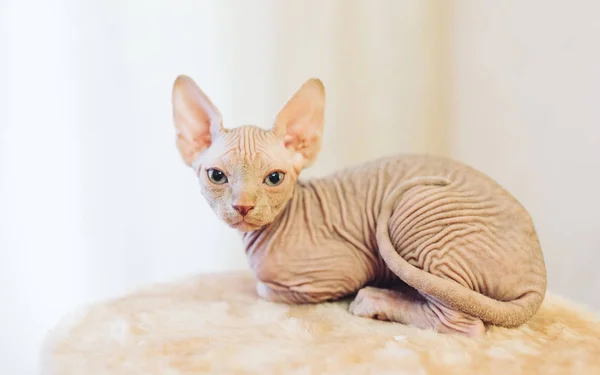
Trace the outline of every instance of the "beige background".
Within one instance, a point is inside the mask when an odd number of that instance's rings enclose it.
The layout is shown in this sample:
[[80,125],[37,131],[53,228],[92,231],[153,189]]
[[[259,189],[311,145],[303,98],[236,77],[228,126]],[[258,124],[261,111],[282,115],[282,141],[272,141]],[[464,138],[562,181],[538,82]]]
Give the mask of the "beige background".
[[548,264],[550,289],[600,310],[600,193],[600,41],[600,3],[592,1],[564,2],[553,1],[293,0],[186,0],[34,1],[3,0],[0,4],[0,294],[0,373],[31,374],[42,335],[66,312],[86,302],[121,294],[141,284],[178,278],[186,274],[246,267],[239,239],[217,220],[201,197],[193,173],[184,167],[175,149],[169,99],[172,81],[179,73],[191,74],[222,110],[227,127],[250,123],[268,126],[280,107],[308,76],[321,77],[327,88],[329,101],[323,154],[307,177],[394,152],[424,152],[448,155],[478,167],[502,183],[531,211],[539,232]]

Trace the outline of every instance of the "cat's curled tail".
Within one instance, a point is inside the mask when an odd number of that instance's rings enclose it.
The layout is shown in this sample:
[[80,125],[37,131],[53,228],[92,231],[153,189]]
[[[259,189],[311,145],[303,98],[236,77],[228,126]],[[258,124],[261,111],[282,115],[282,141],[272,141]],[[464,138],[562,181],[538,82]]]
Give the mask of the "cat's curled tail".
[[467,288],[453,281],[441,278],[412,265],[399,254],[392,243],[389,232],[389,223],[395,204],[405,192],[417,186],[445,186],[451,183],[446,177],[427,176],[413,178],[402,183],[384,200],[381,211],[378,217],[376,237],[380,255],[389,269],[404,282],[421,293],[432,297],[449,307],[480,319],[488,324],[509,327],[518,327],[534,315],[541,303],[541,296],[536,293],[527,293],[512,301],[499,301]]

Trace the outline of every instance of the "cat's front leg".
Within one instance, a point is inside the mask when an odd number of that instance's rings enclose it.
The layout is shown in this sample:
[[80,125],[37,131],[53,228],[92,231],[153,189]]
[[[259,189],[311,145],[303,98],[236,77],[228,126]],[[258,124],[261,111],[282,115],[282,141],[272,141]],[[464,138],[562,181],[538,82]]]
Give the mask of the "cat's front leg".
[[468,336],[482,336],[485,332],[485,327],[482,321],[450,308],[433,299],[424,297],[415,291],[402,291],[369,287],[360,289],[348,310],[354,315],[381,320],[392,321],[425,329],[430,329],[442,333],[455,333]]
[[258,281],[256,285],[256,289],[257,293],[261,298],[271,302],[286,303],[290,296],[286,296],[285,290],[280,289],[282,288],[275,287],[272,285],[270,286],[265,283]]
[[284,286],[275,283],[258,281],[256,287],[257,294],[262,298],[268,301],[279,303],[294,304],[317,303],[326,301],[331,299],[331,295],[326,293],[310,293],[300,292]]

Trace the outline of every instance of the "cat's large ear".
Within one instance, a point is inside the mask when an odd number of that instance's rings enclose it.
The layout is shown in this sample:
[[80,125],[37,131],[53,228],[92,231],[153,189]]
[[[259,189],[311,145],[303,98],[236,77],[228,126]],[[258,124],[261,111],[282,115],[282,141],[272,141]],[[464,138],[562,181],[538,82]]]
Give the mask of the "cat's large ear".
[[323,83],[319,79],[313,78],[305,82],[301,87],[287,102],[277,115],[273,129],[274,132],[283,139],[286,147],[295,153],[295,160],[294,164],[298,171],[311,165],[320,151],[321,145],[325,111],[325,91]]
[[222,117],[219,111],[206,95],[196,84],[191,78],[184,75],[179,75],[176,79],[173,85],[172,96],[173,118],[177,134],[177,146],[186,164],[190,166],[197,156],[203,151],[210,146],[213,139],[219,132],[223,130],[222,123]]

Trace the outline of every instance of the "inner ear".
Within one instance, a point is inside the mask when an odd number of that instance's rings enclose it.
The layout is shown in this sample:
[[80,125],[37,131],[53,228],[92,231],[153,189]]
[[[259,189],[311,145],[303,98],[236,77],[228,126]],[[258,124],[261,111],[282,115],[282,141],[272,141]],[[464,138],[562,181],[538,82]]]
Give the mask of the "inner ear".
[[286,147],[299,155],[298,166],[300,169],[308,167],[316,158],[320,150],[324,123],[325,95],[324,85],[319,79],[313,78],[305,82],[301,87],[287,102],[278,114],[275,120],[273,131],[282,138]]
[[213,138],[223,131],[221,114],[217,108],[206,95],[191,78],[181,74],[175,81],[173,85],[172,95],[173,117],[175,126],[177,133],[177,146],[186,164],[191,165],[194,159],[212,143]]

